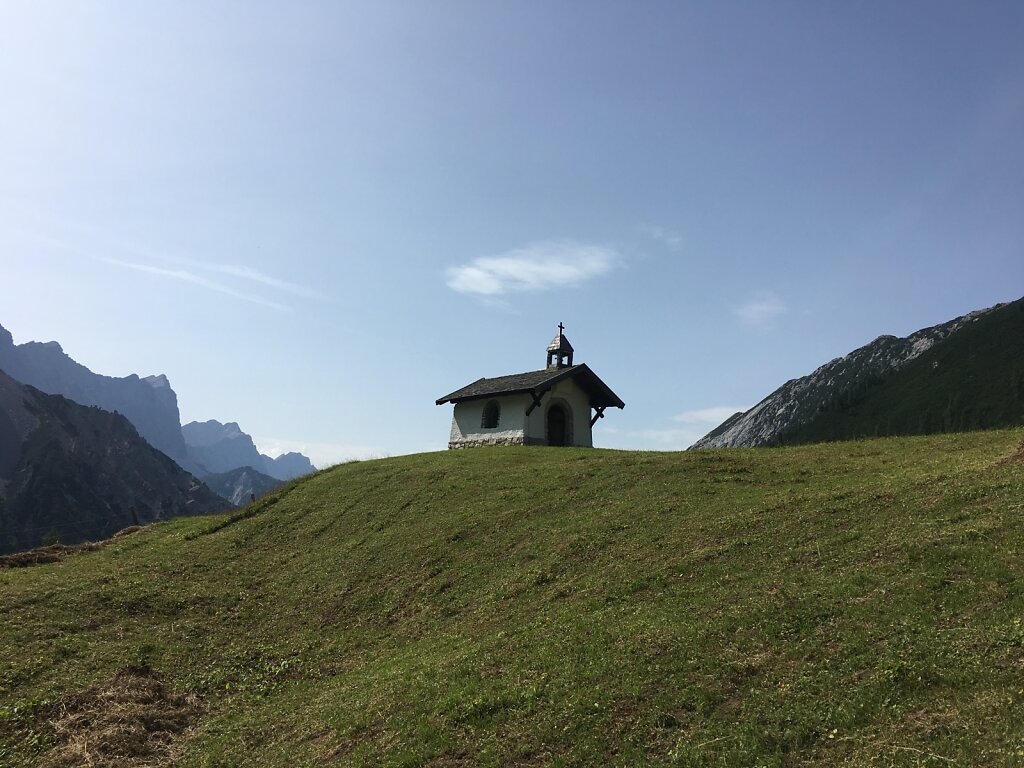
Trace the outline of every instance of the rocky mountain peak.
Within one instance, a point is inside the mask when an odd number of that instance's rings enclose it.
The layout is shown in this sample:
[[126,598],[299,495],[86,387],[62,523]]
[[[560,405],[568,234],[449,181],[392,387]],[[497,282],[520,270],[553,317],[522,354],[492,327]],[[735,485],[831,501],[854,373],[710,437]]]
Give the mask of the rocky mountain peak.
[[731,417],[695,443],[691,448],[748,447],[775,445],[784,442],[786,436],[802,428],[838,402],[851,399],[866,388],[898,372],[919,357],[955,335],[968,325],[1007,306],[1001,304],[990,308],[975,311],[942,324],[920,330],[906,337],[883,335],[843,357],[835,358],[806,376],[788,381],[748,411]]
[[316,469],[307,457],[299,453],[287,453],[275,459],[259,453],[251,436],[244,432],[237,422],[222,423],[216,420],[210,420],[203,422],[190,422],[181,428],[190,458],[213,474],[225,473],[238,468],[249,467],[279,480],[289,480],[312,472]]
[[166,375],[162,374],[153,375],[142,378],[142,380],[149,384],[156,389],[163,388],[170,388],[170,383]]
[[31,341],[19,346],[39,352],[56,355],[66,356],[62,347],[57,341],[39,342]]
[[27,342],[16,346],[10,333],[4,330],[0,337],[0,368],[17,381],[35,387],[45,393],[63,396],[78,403],[124,414],[147,442],[180,463],[187,462],[185,447],[181,434],[177,398],[166,377],[162,375],[148,379],[162,381],[163,386],[155,387],[151,381],[144,381],[134,374],[124,377],[111,377],[95,373],[66,354],[58,342]]
[[86,407],[61,396],[49,395],[0,373],[0,481],[0,554],[38,546],[50,534],[64,543],[106,538],[122,528],[180,515],[204,514],[224,511],[230,506],[164,454],[145,442],[125,416],[94,407]]

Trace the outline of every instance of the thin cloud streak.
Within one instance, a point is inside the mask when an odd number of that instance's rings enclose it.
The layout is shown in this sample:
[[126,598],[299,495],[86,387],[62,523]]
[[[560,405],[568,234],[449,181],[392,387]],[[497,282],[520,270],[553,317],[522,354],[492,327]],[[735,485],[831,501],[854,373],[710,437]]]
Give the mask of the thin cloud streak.
[[661,243],[673,251],[677,251],[682,247],[683,239],[678,233],[659,226],[647,224],[640,224],[639,231],[652,239]]
[[446,269],[446,283],[453,291],[484,297],[493,297],[515,292],[536,292],[578,284],[609,273],[620,262],[617,253],[611,248],[568,241],[549,241],[534,244],[498,255],[478,258],[469,263]]
[[752,326],[764,326],[790,311],[787,306],[776,294],[769,292],[764,292],[752,298],[743,304],[733,308],[733,314],[743,323]]
[[[119,238],[102,238],[106,243],[96,243],[92,249],[45,232],[25,231],[23,236],[47,247],[91,258],[125,268],[192,283],[241,300],[272,308],[279,311],[292,312],[290,306],[242,291],[198,275],[195,271],[203,271],[230,276],[251,282],[302,298],[323,298],[322,294],[314,290],[289,281],[280,279],[243,265],[204,262],[197,259],[167,254],[154,249],[144,244]],[[94,250],[112,250],[121,252],[130,258],[161,261],[188,268],[184,269],[173,269],[108,257],[96,257]],[[84,225],[59,222],[71,229],[80,230],[95,238]]]
[[104,257],[100,260],[106,263],[123,268],[189,283],[245,301],[274,309],[279,311],[290,312],[291,307],[256,296],[240,292],[229,287],[184,270],[169,269]]
[[205,264],[196,262],[194,266],[213,272],[241,278],[303,298],[320,298],[322,294],[300,285],[276,278],[242,265],[214,264]]
[[745,412],[748,407],[722,405],[684,411],[674,416],[671,420],[674,424],[635,429],[623,429],[610,425],[602,427],[602,432],[609,437],[608,442],[615,447],[634,450],[685,450],[737,412]]
[[622,430],[612,427],[604,427],[602,431],[608,446],[628,450],[658,450],[681,451],[687,448],[707,432],[698,429],[683,427],[651,428],[627,430]]
[[684,424],[699,425],[707,425],[712,428],[720,424],[735,414],[749,410],[747,406],[736,407],[732,406],[715,406],[707,408],[685,411],[673,417],[673,421]]
[[193,271],[202,271],[225,275],[249,281],[303,298],[322,298],[322,294],[312,289],[267,274],[244,265],[209,262],[194,258],[163,252],[141,243],[124,240],[116,240],[114,246],[133,257],[149,260],[156,260],[184,267]]

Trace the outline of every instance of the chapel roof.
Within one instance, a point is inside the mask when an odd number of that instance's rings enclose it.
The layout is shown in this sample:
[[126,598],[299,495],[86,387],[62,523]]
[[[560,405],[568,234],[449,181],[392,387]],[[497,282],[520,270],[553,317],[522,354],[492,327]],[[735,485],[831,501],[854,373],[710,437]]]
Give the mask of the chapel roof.
[[588,396],[592,407],[611,407],[624,408],[624,402],[585,364],[556,368],[551,368],[492,378],[482,378],[437,400],[438,405],[501,395],[528,393],[538,397],[562,380],[573,379]]

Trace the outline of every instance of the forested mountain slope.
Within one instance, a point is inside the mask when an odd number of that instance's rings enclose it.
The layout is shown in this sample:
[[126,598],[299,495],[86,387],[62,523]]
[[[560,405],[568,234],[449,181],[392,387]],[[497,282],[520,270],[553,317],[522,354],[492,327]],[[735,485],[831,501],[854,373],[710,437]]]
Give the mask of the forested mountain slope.
[[885,335],[845,356],[829,362],[807,376],[790,380],[744,414],[739,412],[695,443],[692,448],[753,447],[887,435],[907,435],[1024,425],[1024,298],[1015,302],[981,310],[901,338]]

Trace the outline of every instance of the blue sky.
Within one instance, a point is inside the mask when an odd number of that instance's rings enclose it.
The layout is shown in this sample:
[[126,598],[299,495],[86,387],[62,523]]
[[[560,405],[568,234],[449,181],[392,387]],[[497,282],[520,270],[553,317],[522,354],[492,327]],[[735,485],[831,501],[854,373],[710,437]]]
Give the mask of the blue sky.
[[682,449],[735,409],[751,405],[783,383],[884,333],[901,334],[1024,294],[1024,9],[1020,2],[374,2],[359,3],[5,2],[0,12],[0,318],[18,341],[57,339],[79,362],[108,375],[167,373],[178,395],[183,419],[238,421],[265,451],[302,449],[319,462],[445,448],[451,412],[433,400],[475,379],[538,368],[560,320],[578,353],[628,404],[598,424],[594,441],[605,448]]

